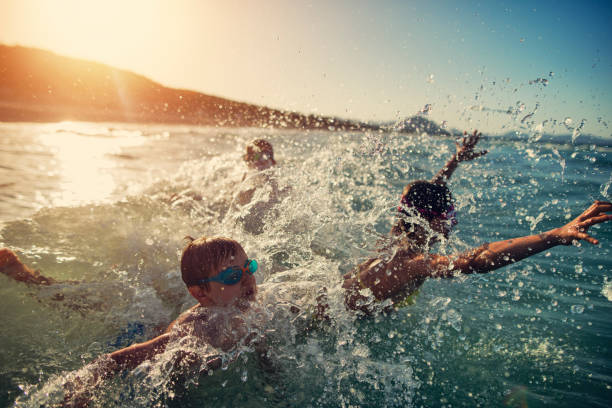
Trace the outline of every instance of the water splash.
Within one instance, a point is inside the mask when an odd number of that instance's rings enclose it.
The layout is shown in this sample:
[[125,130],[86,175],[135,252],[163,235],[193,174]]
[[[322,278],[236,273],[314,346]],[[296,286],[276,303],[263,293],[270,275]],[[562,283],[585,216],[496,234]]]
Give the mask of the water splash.
[[612,280],[608,280],[608,278],[604,276],[604,280],[601,292],[604,297],[609,301],[612,302]]
[[428,115],[433,109],[433,105],[431,104],[427,104],[417,113],[424,115]]
[[571,138],[573,144],[576,140],[581,133],[584,126],[586,122],[586,119],[582,119],[579,125],[574,129],[573,130]]
[[[270,343],[269,354],[277,369],[276,374],[261,371],[255,354],[245,349],[225,370],[173,380],[171,355],[108,384],[100,403],[120,407],[122,396],[135,396],[134,406],[201,405],[222,400],[228,405],[244,405],[244,397],[260,406],[426,406],[440,404],[459,405],[468,398],[489,405],[500,405],[510,377],[514,383],[539,384],[538,393],[554,399],[559,386],[570,380],[587,389],[595,383],[587,377],[566,376],[580,352],[589,357],[601,343],[589,343],[570,323],[584,315],[570,314],[576,281],[587,277],[574,271],[574,263],[556,259],[577,248],[560,248],[493,274],[427,281],[412,306],[370,319],[360,319],[344,311],[342,294],[333,292],[340,285],[341,275],[376,252],[376,242],[388,234],[400,190],[411,179],[430,179],[454,150],[453,140],[418,135],[300,133],[249,130],[242,134],[220,128],[214,136],[219,140],[231,140],[231,146],[213,156],[186,161],[173,177],[165,177],[143,192],[111,204],[47,210],[28,220],[13,222],[0,232],[2,241],[26,249],[25,256],[43,269],[74,278],[83,275],[89,280],[111,279],[117,283],[93,286],[91,291],[126,292],[114,308],[81,317],[12,283],[0,289],[0,304],[13,331],[4,342],[10,375],[28,391],[28,384],[53,382],[54,377],[81,366],[81,353],[87,361],[99,353],[114,350],[104,342],[112,343],[134,317],[149,330],[193,304],[181,282],[177,264],[183,235],[228,235],[242,242],[250,255],[261,261],[260,293],[289,291],[297,296],[262,306],[274,314],[273,324],[265,327]],[[456,235],[433,250],[454,254],[480,244],[489,236],[496,240],[527,233],[548,222],[539,203],[551,201],[549,183],[561,192],[551,203],[563,216],[574,203],[567,197],[592,195],[589,182],[558,186],[558,164],[579,181],[592,179],[565,165],[560,151],[544,144],[528,145],[524,139],[513,141],[482,140],[499,151],[493,163],[476,162],[457,170],[451,186],[462,218]],[[241,142],[264,135],[275,145],[281,170],[273,174],[279,190],[288,190],[260,214],[256,206],[270,202],[272,191],[265,188],[254,194],[252,203],[228,214],[227,209],[242,184]],[[306,283],[332,288],[329,295],[334,318],[332,324],[303,332],[309,313],[292,314],[292,305],[313,304],[317,291],[306,288]],[[249,219],[262,214],[263,227],[256,235],[249,231]],[[54,391],[39,394],[38,405],[51,405]],[[157,304],[167,317],[138,313]],[[608,179],[608,168],[595,171],[599,182]],[[507,368],[491,375],[486,368],[492,363]],[[11,356],[31,356],[31,360],[52,361],[47,366]],[[610,300],[612,287],[606,278],[602,292]],[[43,341],[27,338],[35,326]],[[600,368],[586,367],[584,372],[598,376]],[[606,247],[602,249],[601,263],[608,267]],[[101,304],[113,304],[111,296],[99,298]],[[8,299],[24,303],[20,312]],[[80,319],[92,321],[88,327],[74,323]],[[92,243],[91,236],[103,236],[107,239]],[[65,353],[65,343],[78,350]],[[599,165],[603,153],[595,149]],[[187,147],[199,141],[197,133]]]
[[583,305],[572,305],[570,309],[572,314],[581,314],[584,312],[585,308]]
[[526,216],[525,218],[530,224],[530,230],[533,231],[537,228],[536,227],[540,221],[544,218],[545,214],[546,213],[542,212],[536,217],[530,216]]
[[537,78],[534,80],[529,80],[528,84],[529,83],[531,85],[535,84],[538,85],[546,86],[549,84],[549,80],[546,78],[545,78],[539,77],[541,78]]
[[559,159],[559,163],[561,167],[561,181],[564,182],[564,177],[566,166],[566,162],[557,149],[552,149],[552,151],[557,158]]
[[603,197],[609,200],[611,197],[609,191],[610,187],[612,184],[612,173],[608,181],[600,186],[600,192]]

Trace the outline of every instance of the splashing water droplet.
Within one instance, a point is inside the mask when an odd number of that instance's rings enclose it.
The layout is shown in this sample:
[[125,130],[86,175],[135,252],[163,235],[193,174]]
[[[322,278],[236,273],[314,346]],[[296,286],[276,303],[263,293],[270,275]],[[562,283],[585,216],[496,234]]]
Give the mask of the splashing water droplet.
[[419,113],[425,115],[429,114],[432,111],[433,107],[431,104],[426,104],[420,111]]
[[572,124],[573,122],[572,118],[568,117],[566,117],[563,122],[564,125],[569,128]]
[[603,287],[601,292],[604,297],[606,297],[607,300],[612,302],[612,280],[608,280],[608,278],[604,277]]
[[572,135],[572,143],[574,143],[577,137],[580,136],[582,130],[586,122],[586,119],[582,119],[580,124],[573,130]]
[[580,314],[584,312],[584,306],[580,305],[572,305],[571,308],[571,313],[576,314]]
[[446,315],[448,321],[453,328],[454,330],[459,331],[461,330],[461,326],[462,316],[454,309],[449,309]]
[[564,180],[564,173],[566,166],[566,162],[564,158],[562,157],[557,149],[552,149],[553,153],[558,157],[559,161],[559,163],[562,169],[561,173],[561,177],[562,183]]
[[612,183],[612,175],[611,173],[610,178],[607,183],[602,184],[600,188],[600,192],[602,196],[609,200],[610,199],[609,190]]

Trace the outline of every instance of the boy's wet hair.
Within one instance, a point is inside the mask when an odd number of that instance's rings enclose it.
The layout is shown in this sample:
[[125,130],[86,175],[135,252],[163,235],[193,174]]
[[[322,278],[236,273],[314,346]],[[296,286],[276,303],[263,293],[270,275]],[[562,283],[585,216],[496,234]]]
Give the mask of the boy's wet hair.
[[246,152],[243,158],[247,162],[255,162],[261,160],[261,155],[265,155],[265,158],[271,160],[273,164],[275,164],[273,148],[270,142],[264,139],[255,139],[248,143],[246,147]]
[[[405,187],[401,197],[401,202],[403,206],[412,207],[426,211],[418,212],[419,216],[425,218],[428,222],[433,220],[436,216],[433,214],[441,214],[446,212],[454,203],[452,195],[446,185],[437,184],[423,180],[418,180],[409,184]],[[396,235],[414,230],[413,225],[402,218],[392,230]],[[403,210],[399,212],[405,213]]]
[[[241,247],[239,243],[233,239],[221,237],[206,237],[204,236],[197,239],[190,237],[185,237],[189,242],[183,250],[181,258],[181,272],[183,281],[188,287],[196,285],[199,280],[209,277],[217,272],[222,263],[231,257],[235,256]],[[209,284],[204,282],[204,286],[209,290]]]

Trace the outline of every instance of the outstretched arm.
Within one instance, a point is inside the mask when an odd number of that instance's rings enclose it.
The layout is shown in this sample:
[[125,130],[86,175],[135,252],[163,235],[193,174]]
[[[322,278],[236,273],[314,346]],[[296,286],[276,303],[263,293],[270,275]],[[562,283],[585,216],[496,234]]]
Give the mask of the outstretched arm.
[[111,378],[117,373],[125,369],[131,369],[136,367],[143,362],[164,351],[166,346],[170,339],[170,334],[166,333],[149,341],[133,345],[109,354],[102,355],[79,371],[75,377],[71,379],[64,385],[65,391],[64,406],[77,407],[85,407],[90,401],[93,393],[96,387],[100,385],[103,380]]
[[[133,369],[145,361],[153,359],[157,355],[163,353],[172,338],[172,334],[167,332],[149,341],[132,345],[109,354],[102,355],[85,367],[72,379],[65,384],[65,391],[64,406],[86,406],[90,401],[96,387],[100,385],[102,381],[113,377],[120,371]],[[181,352],[175,363],[185,367],[200,364],[205,358],[207,370],[215,370],[221,368],[222,361],[219,356],[208,356],[203,358],[191,352]]]
[[41,275],[39,272],[32,269],[20,261],[16,254],[8,248],[0,248],[0,272],[18,281],[35,284],[48,285],[55,283],[54,279]]
[[612,202],[596,201],[578,217],[564,226],[539,234],[490,243],[454,256],[445,256],[421,254],[417,255],[400,250],[387,262],[380,260],[372,263],[366,268],[359,266],[355,274],[345,277],[344,286],[347,290],[347,304],[350,308],[351,297],[358,299],[356,293],[359,289],[370,288],[377,299],[386,299],[401,291],[415,291],[428,277],[453,278],[457,272],[467,274],[488,272],[518,261],[558,245],[568,245],[581,240],[598,245],[598,240],[588,234],[588,229],[593,225],[612,220],[612,214],[606,214],[612,210]]
[[612,214],[605,213],[612,211],[612,203],[601,201],[595,201],[591,206],[575,219],[563,226],[537,235],[528,236],[490,243],[460,255],[452,261],[454,266],[452,270],[459,271],[463,273],[485,273],[518,261],[558,245],[568,245],[581,240],[597,245],[599,241],[588,234],[588,229],[593,225],[612,220]]
[[439,172],[434,177],[431,182],[435,184],[444,184],[448,181],[460,162],[465,161],[470,161],[487,153],[486,149],[475,153],[474,148],[480,138],[481,134],[476,129],[470,136],[465,131],[461,143],[462,144],[456,143],[457,151]]

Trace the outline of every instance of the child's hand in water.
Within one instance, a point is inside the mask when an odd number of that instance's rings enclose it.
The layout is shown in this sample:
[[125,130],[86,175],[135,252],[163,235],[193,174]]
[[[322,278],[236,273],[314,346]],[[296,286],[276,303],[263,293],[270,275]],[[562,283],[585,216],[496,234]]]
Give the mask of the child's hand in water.
[[91,402],[95,394],[95,390],[102,384],[102,379],[107,378],[110,373],[118,370],[117,364],[111,359],[106,356],[103,356],[79,370],[70,374],[64,384],[64,400],[61,407],[87,407]]
[[558,239],[558,243],[562,245],[569,245],[576,241],[583,240],[595,245],[600,242],[587,233],[588,229],[593,225],[612,220],[612,214],[606,214],[606,212],[612,211],[612,203],[603,201],[595,201],[592,205],[579,216],[564,226],[551,231],[554,237]]
[[474,149],[482,134],[476,130],[474,130],[473,134],[469,135],[464,130],[464,136],[461,140],[461,143],[457,142],[456,143],[457,148],[456,159],[459,162],[466,161],[470,161],[484,155],[488,152],[486,150],[475,152]]
[[11,250],[7,248],[0,248],[0,272],[18,281],[37,284],[48,285],[55,282],[53,279],[42,276],[39,272],[33,270],[20,261],[16,254]]

